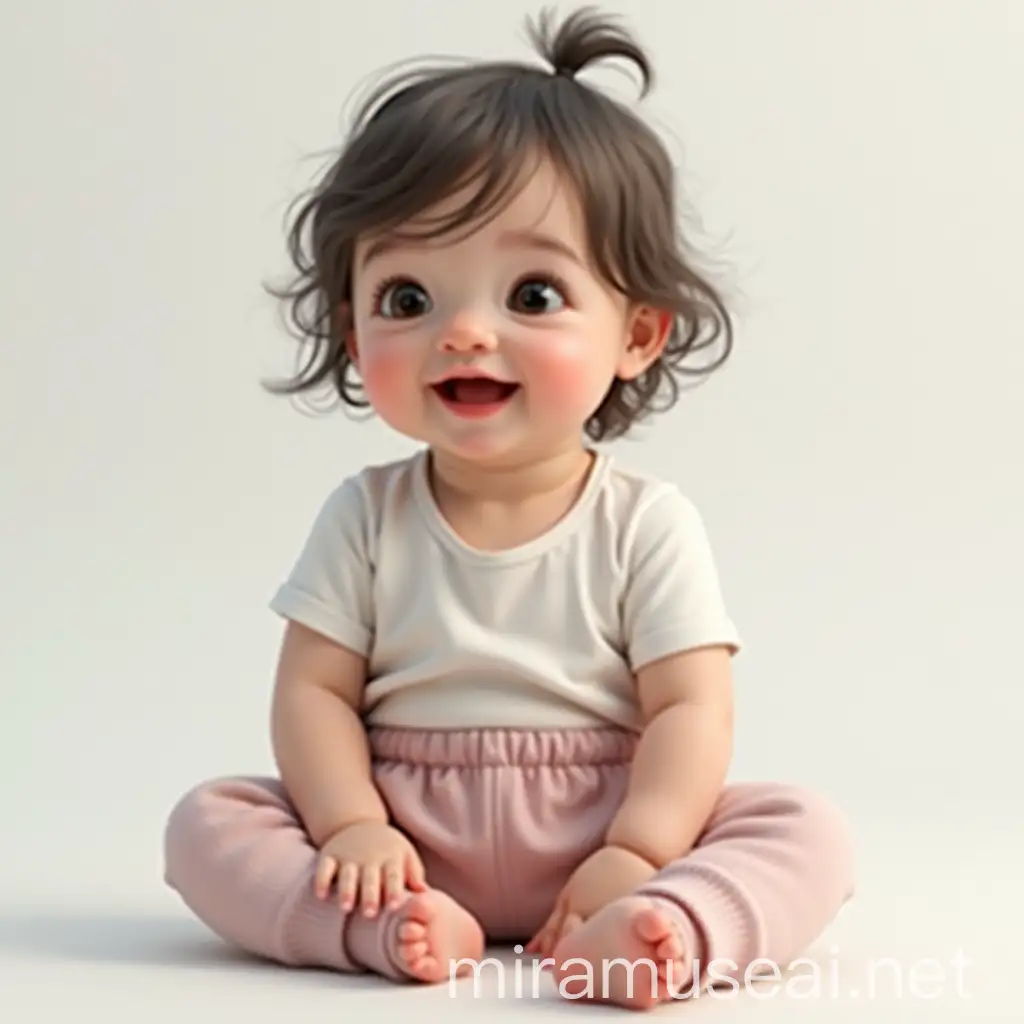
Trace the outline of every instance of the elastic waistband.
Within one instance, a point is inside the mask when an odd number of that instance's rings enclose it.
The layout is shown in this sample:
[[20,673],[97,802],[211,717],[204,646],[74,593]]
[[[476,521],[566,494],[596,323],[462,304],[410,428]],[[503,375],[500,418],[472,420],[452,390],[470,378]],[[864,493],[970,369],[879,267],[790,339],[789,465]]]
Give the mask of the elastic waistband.
[[613,728],[550,730],[486,729],[462,730],[427,730],[375,726],[368,731],[372,755],[378,760],[440,767],[541,766],[571,766],[628,763],[632,759],[638,739],[635,733]]

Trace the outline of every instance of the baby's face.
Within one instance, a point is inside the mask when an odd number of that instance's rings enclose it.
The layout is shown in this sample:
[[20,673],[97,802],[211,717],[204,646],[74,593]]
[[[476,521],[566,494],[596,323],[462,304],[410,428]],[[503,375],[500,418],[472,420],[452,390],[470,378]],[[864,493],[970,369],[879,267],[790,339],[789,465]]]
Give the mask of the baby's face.
[[582,219],[574,201],[550,168],[545,166],[496,218],[471,233],[427,241],[388,238],[362,239],[355,252],[352,349],[367,395],[378,415],[398,431],[457,457],[494,463],[578,442],[584,422],[596,410],[617,373],[627,369],[632,324],[624,300],[600,279],[590,265]]

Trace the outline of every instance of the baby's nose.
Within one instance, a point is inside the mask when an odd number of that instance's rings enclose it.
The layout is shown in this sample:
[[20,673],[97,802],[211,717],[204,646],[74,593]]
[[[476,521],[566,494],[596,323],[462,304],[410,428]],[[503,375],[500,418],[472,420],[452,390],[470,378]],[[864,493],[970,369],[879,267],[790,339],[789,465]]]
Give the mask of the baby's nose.
[[442,350],[451,352],[484,351],[493,350],[497,344],[497,335],[493,328],[477,314],[461,313],[452,318],[440,336],[440,346]]

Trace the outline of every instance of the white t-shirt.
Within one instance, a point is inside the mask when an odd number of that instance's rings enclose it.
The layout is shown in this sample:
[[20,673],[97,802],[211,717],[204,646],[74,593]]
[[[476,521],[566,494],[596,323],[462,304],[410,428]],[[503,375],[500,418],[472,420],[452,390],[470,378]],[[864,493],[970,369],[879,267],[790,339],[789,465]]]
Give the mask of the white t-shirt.
[[363,710],[367,724],[428,729],[622,727],[639,732],[641,724],[633,673],[647,662],[695,647],[722,643],[737,653],[741,644],[724,605],[713,555],[699,512],[677,487],[619,466],[609,455],[599,451],[584,490],[571,511],[543,536],[510,550],[482,551],[465,544],[438,511],[429,482],[429,453],[423,449],[407,459],[369,467],[341,482],[325,501],[291,573],[271,601],[271,609],[359,653],[369,660]]

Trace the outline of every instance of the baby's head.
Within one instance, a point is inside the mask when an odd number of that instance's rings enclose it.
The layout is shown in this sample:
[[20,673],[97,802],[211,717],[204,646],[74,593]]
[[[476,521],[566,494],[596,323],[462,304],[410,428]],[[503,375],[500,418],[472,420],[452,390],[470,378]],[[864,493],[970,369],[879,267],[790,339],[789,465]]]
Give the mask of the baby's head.
[[[677,400],[681,378],[709,373],[726,359],[733,343],[730,316],[718,293],[685,259],[679,231],[673,166],[657,135],[624,106],[574,77],[600,59],[619,58],[634,62],[646,94],[652,78],[647,55],[618,25],[582,10],[557,27],[544,17],[530,33],[549,68],[491,62],[407,72],[390,80],[361,108],[344,150],[299,208],[289,238],[299,277],[291,288],[274,293],[288,301],[292,324],[310,352],[295,378],[271,389],[295,394],[328,384],[349,407],[369,406],[396,430],[453,454],[491,459],[624,434],[634,423]],[[718,343],[721,354],[692,368],[687,359]],[[488,376],[492,381],[450,381],[452,375]]]

